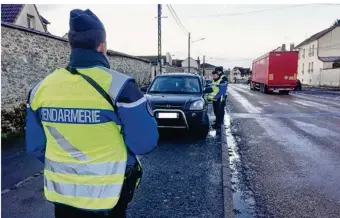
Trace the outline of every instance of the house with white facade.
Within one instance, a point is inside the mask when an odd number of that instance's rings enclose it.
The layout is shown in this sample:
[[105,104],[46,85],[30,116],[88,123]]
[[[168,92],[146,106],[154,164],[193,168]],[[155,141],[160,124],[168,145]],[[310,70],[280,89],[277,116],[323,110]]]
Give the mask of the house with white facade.
[[298,72],[297,76],[301,83],[306,85],[317,86],[340,86],[340,68],[337,67],[340,60],[340,23],[339,23],[332,26],[313,35],[296,46],[299,51]]
[[[190,72],[195,73],[193,72],[197,72],[198,74],[200,67],[200,59],[196,60],[190,57]],[[189,59],[188,58],[186,59],[181,62],[181,67],[185,70],[183,71],[188,72],[189,63]]]
[[47,26],[49,24],[51,24],[45,18],[40,15],[38,10],[35,4],[1,4],[1,22],[8,23],[39,31],[42,32],[48,33]]
[[247,81],[250,75],[251,75],[251,71],[250,68],[236,67],[234,67],[229,74],[229,76],[228,80],[233,83],[243,82]]

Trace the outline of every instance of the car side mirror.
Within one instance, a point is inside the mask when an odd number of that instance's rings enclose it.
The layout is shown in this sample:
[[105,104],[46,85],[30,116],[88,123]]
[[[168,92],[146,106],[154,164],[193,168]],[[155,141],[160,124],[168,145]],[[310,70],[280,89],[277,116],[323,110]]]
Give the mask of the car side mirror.
[[142,88],[140,89],[143,94],[145,94],[147,92],[148,86],[142,86],[144,87],[140,87]]
[[204,93],[207,94],[213,93],[213,88],[211,87],[207,87],[204,89]]

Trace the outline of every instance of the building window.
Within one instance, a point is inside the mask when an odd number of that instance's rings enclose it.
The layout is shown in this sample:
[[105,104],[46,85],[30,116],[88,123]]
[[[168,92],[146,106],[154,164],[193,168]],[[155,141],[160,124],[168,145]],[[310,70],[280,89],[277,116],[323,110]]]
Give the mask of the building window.
[[305,55],[305,49],[303,49],[303,53],[302,56],[304,59]]
[[310,58],[311,54],[311,46],[309,46],[309,50],[308,55]]
[[314,56],[314,49],[315,49],[313,44],[312,49],[311,53],[312,51],[312,56]]
[[311,72],[313,72],[313,62],[311,62]]
[[308,65],[308,73],[310,73],[311,66],[311,62],[309,62]]
[[302,74],[304,74],[304,62],[302,65]]
[[311,81],[313,80],[309,79],[309,83],[313,82]]
[[27,24],[28,28],[36,29],[35,28],[35,20],[34,16],[27,14]]

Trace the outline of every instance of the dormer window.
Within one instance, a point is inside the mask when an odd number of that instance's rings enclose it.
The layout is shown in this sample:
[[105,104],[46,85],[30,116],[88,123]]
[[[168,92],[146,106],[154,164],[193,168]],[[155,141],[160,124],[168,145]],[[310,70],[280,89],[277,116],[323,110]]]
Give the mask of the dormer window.
[[27,24],[28,28],[35,29],[35,17],[29,14],[27,14]]

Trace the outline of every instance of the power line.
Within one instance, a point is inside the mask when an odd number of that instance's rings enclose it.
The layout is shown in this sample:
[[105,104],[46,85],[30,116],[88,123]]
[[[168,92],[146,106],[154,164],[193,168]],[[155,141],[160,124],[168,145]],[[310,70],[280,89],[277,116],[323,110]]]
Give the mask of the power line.
[[189,32],[184,26],[177,15],[176,11],[174,9],[171,4],[169,6],[172,10],[178,20],[180,24],[184,29],[186,32]]
[[176,13],[172,7],[171,5],[167,5],[168,8],[172,16],[176,22],[177,24],[185,34],[186,34],[190,33],[188,31],[181,22]]
[[[210,15],[198,17],[199,18],[206,18],[230,16],[234,16],[248,14],[258,13],[263,12],[276,10],[280,10],[289,8],[302,7],[311,5],[315,5],[314,4],[303,4],[299,5],[293,5],[285,7],[274,8],[270,9],[265,9],[252,11],[244,12],[230,13],[220,14]],[[330,3],[321,3],[316,5],[324,5],[331,6],[329,5],[336,6],[340,6],[340,4]]]
[[208,59],[210,60],[214,60],[226,62],[233,62],[246,61],[250,61],[255,59],[249,59],[251,58],[244,59],[232,60],[225,58],[212,57]]
[[168,8],[172,16],[177,24],[186,35],[187,33],[181,26],[179,22],[176,18],[174,14],[169,6],[170,5],[166,5]]

